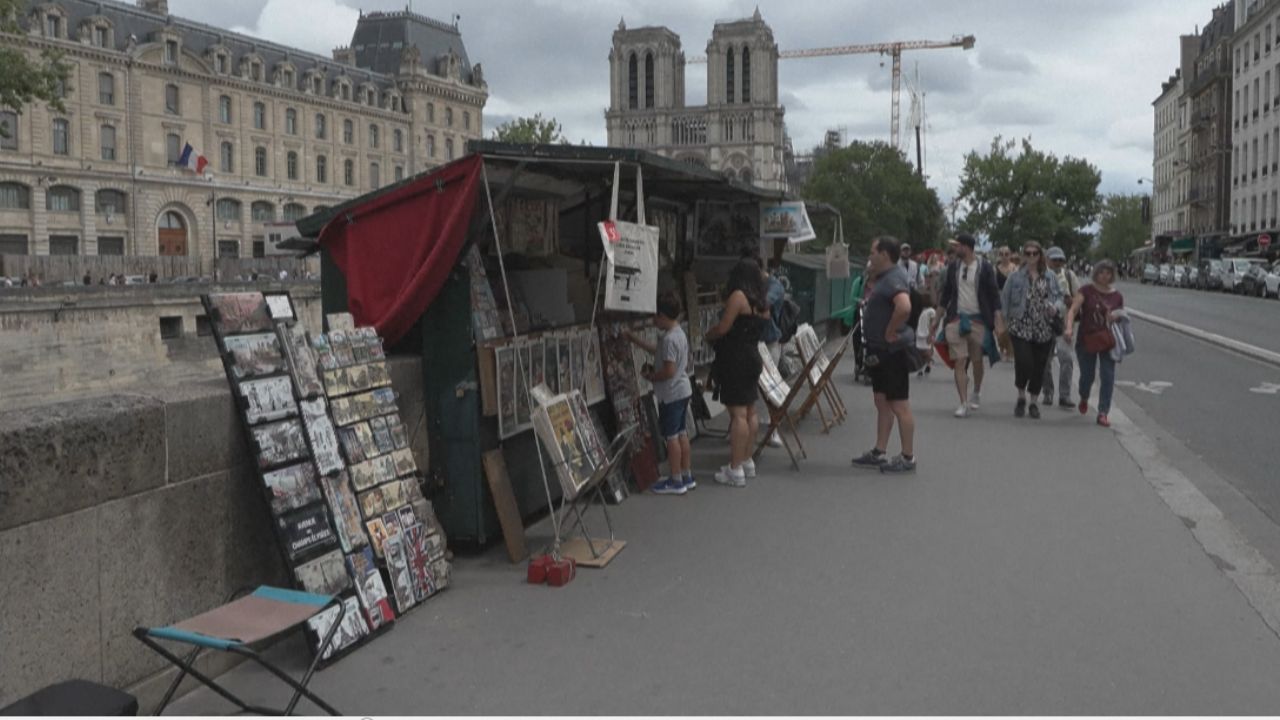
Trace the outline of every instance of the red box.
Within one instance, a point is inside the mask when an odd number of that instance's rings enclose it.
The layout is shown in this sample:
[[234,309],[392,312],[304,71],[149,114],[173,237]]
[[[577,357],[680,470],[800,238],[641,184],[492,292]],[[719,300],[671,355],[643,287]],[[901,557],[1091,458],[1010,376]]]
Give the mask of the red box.
[[543,555],[534,557],[530,560],[527,572],[527,582],[531,584],[541,584],[547,581],[548,570],[554,562],[550,555]]
[[576,562],[571,558],[564,558],[557,562],[553,563],[547,570],[546,577],[548,584],[553,587],[561,587],[568,584],[576,575]]

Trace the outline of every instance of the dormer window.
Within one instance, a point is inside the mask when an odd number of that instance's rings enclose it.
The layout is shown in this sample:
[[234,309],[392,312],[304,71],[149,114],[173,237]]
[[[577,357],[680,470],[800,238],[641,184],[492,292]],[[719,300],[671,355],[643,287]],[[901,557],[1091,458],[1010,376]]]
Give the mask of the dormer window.
[[177,40],[165,40],[165,62],[169,64],[177,64],[179,47]]
[[260,82],[262,78],[262,68],[261,63],[255,61],[250,64],[250,76],[253,81]]
[[287,87],[291,88],[295,86],[294,77],[294,71],[287,69],[282,72],[283,84]]
[[61,16],[55,13],[48,13],[45,17],[45,33],[46,37],[54,38],[58,38],[62,37],[62,20]]
[[345,101],[350,100],[350,88],[348,84],[342,83],[340,86],[340,91],[341,99]]
[[374,106],[376,103],[376,94],[374,90],[370,89],[366,92],[367,104],[370,106]]
[[220,52],[216,57],[215,65],[217,73],[225,75],[229,73],[229,59],[227,55]]
[[323,90],[323,82],[322,78],[317,76],[313,78],[312,85],[313,93],[317,95],[322,94]]
[[102,26],[95,26],[93,29],[93,44],[98,47],[103,48],[109,47],[109,28]]

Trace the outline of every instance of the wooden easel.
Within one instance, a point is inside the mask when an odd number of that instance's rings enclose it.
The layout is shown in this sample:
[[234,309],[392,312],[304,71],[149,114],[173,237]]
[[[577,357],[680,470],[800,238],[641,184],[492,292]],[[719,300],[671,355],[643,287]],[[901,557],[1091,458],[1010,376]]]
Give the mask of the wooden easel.
[[[770,382],[765,378],[770,374],[782,377],[766,348],[762,342],[759,347],[765,369],[759,382],[770,416],[769,425],[763,437],[758,443],[752,458],[758,457],[775,431],[788,453],[794,470],[799,470],[799,458],[808,458],[798,433],[790,408],[805,386],[801,381],[789,386],[784,377],[781,381],[781,387],[786,389],[784,400],[779,404],[770,398],[768,391]],[[816,363],[818,355],[816,355],[805,364],[802,373],[807,376]]]
[[[804,376],[811,391],[797,413],[802,421],[813,408],[817,407],[823,426],[823,432],[828,433],[831,427],[842,423],[847,417],[847,410],[832,380],[834,373],[851,341],[851,334],[845,336],[834,359],[828,359],[811,326],[805,325],[797,333],[796,344],[804,361],[817,360],[815,367]],[[833,419],[828,422],[823,406],[824,399]],[[801,340],[800,333],[805,333],[805,338]]]

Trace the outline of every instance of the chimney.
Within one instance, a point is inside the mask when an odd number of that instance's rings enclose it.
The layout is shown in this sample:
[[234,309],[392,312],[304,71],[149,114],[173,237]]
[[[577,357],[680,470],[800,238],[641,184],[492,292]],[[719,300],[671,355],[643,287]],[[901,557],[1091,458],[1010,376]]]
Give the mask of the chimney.
[[169,12],[167,0],[138,0],[138,6],[149,12],[167,16]]

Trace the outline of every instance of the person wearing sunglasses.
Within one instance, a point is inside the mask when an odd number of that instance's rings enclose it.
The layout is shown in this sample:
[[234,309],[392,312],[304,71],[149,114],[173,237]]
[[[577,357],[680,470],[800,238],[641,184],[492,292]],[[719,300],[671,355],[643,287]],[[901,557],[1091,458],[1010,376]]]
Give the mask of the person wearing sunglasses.
[[[1066,308],[1057,276],[1049,271],[1043,249],[1037,242],[1029,241],[1023,246],[1021,267],[1008,277],[1001,299],[1014,349],[1015,365],[1015,383],[1018,393],[1014,414],[1020,418],[1028,415],[1033,419],[1040,419],[1040,412],[1037,403],[1042,389],[1045,369],[1057,337],[1063,330]],[[1027,393],[1031,396],[1028,405]]]
[[[955,382],[960,404],[954,414],[958,418],[968,418],[971,412],[980,408],[980,396],[984,375],[983,357],[987,334],[994,329],[998,335],[1004,332],[1004,325],[999,287],[995,268],[989,261],[980,258],[975,254],[976,240],[971,234],[963,233],[956,237],[956,259],[948,264],[944,277],[940,299],[940,312],[945,318],[945,336],[949,352],[955,363],[954,372]],[[968,367],[973,370],[973,393],[968,390]]]
[[1017,265],[1013,259],[1013,254],[1009,246],[1001,246],[997,251],[997,262],[996,266],[998,286],[1002,292],[1008,279],[1013,272],[1017,270]]

